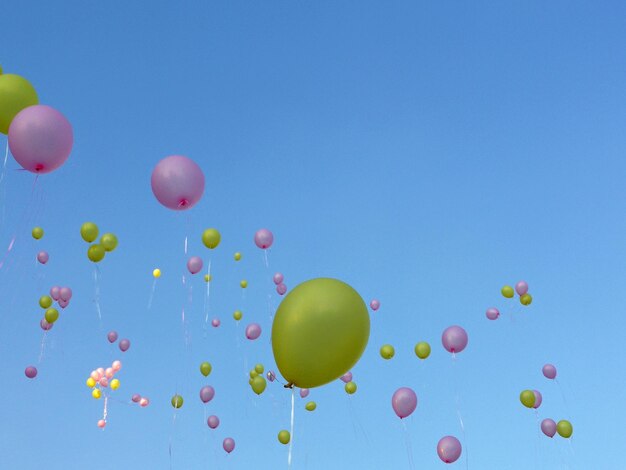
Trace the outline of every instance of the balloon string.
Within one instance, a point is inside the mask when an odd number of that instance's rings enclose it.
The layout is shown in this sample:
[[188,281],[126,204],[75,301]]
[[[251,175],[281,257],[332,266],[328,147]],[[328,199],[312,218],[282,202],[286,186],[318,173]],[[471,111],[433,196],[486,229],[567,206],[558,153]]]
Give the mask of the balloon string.
[[265,249],[264,252],[264,256],[265,266],[268,270],[269,268],[268,256],[267,251],[269,250]]
[[106,423],[108,412],[108,396],[105,395],[104,404],[103,417],[103,419]]
[[153,281],[152,286],[150,297],[149,296],[148,310],[150,310],[152,304],[156,286],[157,281],[156,277]]
[[177,413],[174,411],[172,423],[172,428],[170,434],[168,450],[169,454],[169,458],[170,470],[172,469],[172,453],[173,455],[172,448],[172,443],[174,428],[176,420]]
[[456,410],[460,425],[463,437],[464,452],[465,456],[466,465],[466,469],[469,469],[469,464],[468,447],[465,428],[462,416],[460,410],[460,397],[458,389],[458,378],[456,372],[456,355],[453,351],[452,355],[453,361],[454,378],[455,386],[455,396]]
[[411,442],[408,429],[406,426],[405,420],[401,419],[401,423],[403,428],[405,437],[407,452],[409,464],[409,468],[412,470],[415,468],[413,458],[412,451]]
[[38,361],[38,364],[41,364],[43,358],[45,346],[45,342],[47,333],[47,331],[44,331],[41,342],[40,349],[40,353]]
[[5,174],[8,158],[9,150],[8,139],[7,137],[7,141],[5,150],[5,154],[2,167],[2,170],[0,174],[0,183],[3,181]]
[[288,455],[288,468],[291,469],[292,459],[292,448],[294,437],[294,421],[295,399],[295,388],[292,388],[291,403],[291,407],[290,430],[290,437]]
[[208,322],[210,309],[210,291],[211,269],[211,259],[209,259],[208,264],[207,270],[207,274],[208,278],[206,284],[207,284],[204,311],[205,309],[205,327],[208,326]]
[[95,294],[94,301],[96,309],[100,323],[101,328],[102,326],[102,321],[100,301],[100,285],[99,276],[100,272],[97,264],[94,268],[94,278]]
[[187,255],[188,253],[188,236],[185,236],[184,243],[184,254]]

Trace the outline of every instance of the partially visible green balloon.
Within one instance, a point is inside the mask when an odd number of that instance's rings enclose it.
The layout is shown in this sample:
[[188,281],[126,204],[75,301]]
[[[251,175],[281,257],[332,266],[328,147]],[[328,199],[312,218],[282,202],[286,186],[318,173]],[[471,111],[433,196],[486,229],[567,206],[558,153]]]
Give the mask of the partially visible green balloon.
[[424,359],[428,358],[431,352],[431,348],[428,342],[420,342],[415,345],[415,353],[419,359]]
[[305,409],[308,411],[314,411],[316,408],[316,403],[313,401],[311,401],[307,403],[306,402]]
[[212,249],[216,248],[219,244],[221,240],[221,236],[218,230],[213,228],[209,228],[204,231],[202,235],[202,242],[207,248]]
[[24,109],[30,106],[37,105],[39,102],[37,94],[34,88],[30,82],[21,76],[13,74],[0,74],[0,132],[4,134],[8,134],[9,127],[15,116]]
[[513,298],[514,296],[514,290],[512,286],[506,285],[501,289],[501,291],[502,295],[506,298]]
[[357,388],[357,387],[356,383],[352,382],[347,382],[349,383],[346,383],[344,388],[347,394],[353,394],[356,392]]
[[267,383],[264,377],[258,375],[252,379],[252,383],[251,386],[253,391],[258,395],[260,395],[265,390]]
[[557,431],[560,436],[564,438],[570,438],[573,433],[573,427],[571,423],[569,421],[565,420],[560,420],[557,424]]
[[532,408],[533,407],[535,403],[536,397],[533,391],[529,390],[525,390],[520,393],[520,400],[523,405],[528,408]]
[[59,313],[57,309],[51,307],[46,310],[44,315],[45,319],[48,323],[54,323],[59,317]]
[[82,225],[80,230],[81,236],[86,242],[91,243],[97,239],[99,232],[99,230],[96,224],[92,222],[87,222]]
[[183,397],[177,394],[172,397],[171,402],[172,406],[177,409],[181,408],[183,405],[183,401],[184,403]]
[[261,364],[256,364],[255,367],[255,371],[259,374],[263,374],[264,370],[264,366]]
[[38,240],[42,238],[44,235],[44,230],[40,227],[34,227],[31,233],[33,238]]
[[200,371],[202,375],[206,377],[211,373],[212,369],[212,367],[210,363],[205,361],[200,364]]
[[103,246],[98,244],[96,244],[89,247],[87,255],[90,261],[97,263],[104,259],[106,251],[105,250]]
[[259,376],[259,373],[255,370],[254,369],[249,372],[249,375],[252,380],[253,379],[258,376]]
[[280,443],[285,445],[289,443],[290,441],[290,433],[286,430],[281,430],[278,434],[278,439]]
[[335,279],[319,278],[307,281],[295,287],[282,301],[275,315],[271,334],[273,353],[279,370],[289,383],[300,388],[311,388],[321,386],[338,378],[353,367],[361,356],[368,342],[370,331],[370,319],[366,304],[358,293],[347,284]]
[[532,302],[532,297],[530,294],[526,293],[520,297],[520,303],[525,306],[527,306],[531,304]]
[[46,309],[50,308],[53,302],[53,300],[50,296],[46,295],[40,297],[39,304],[41,308]]
[[395,350],[393,346],[388,344],[386,344],[381,347],[380,352],[381,357],[387,360],[393,358],[395,354]]
[[110,233],[105,233],[101,238],[100,243],[104,248],[107,252],[113,251],[117,246],[118,244],[118,240],[116,236],[114,234]]

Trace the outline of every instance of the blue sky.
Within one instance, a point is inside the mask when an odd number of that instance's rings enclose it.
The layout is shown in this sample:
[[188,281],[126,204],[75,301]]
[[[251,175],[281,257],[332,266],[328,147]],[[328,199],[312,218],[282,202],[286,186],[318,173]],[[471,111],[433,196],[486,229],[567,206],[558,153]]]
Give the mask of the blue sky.
[[[74,127],[75,146],[65,166],[38,179],[32,198],[33,177],[9,159],[1,189],[0,247],[17,241],[0,276],[0,350],[4,380],[0,392],[0,467],[25,469],[112,468],[191,469],[287,468],[287,449],[276,441],[278,431],[289,427],[290,394],[276,384],[256,398],[243,375],[258,361],[273,369],[267,300],[272,272],[283,271],[288,287],[319,276],[338,277],[355,287],[367,301],[379,297],[382,307],[372,315],[371,342],[354,372],[359,392],[348,398],[339,382],[311,391],[319,409],[308,414],[297,397],[293,469],[409,468],[408,441],[416,468],[443,468],[434,448],[442,435],[457,435],[467,452],[454,466],[481,469],[616,469],[623,441],[624,377],[622,290],[626,258],[623,183],[626,170],[626,66],[623,59],[625,5],[621,2],[389,2],[153,2],[149,8],[118,1],[91,4],[72,0],[56,6],[48,2],[15,3],[3,9],[0,60],[5,72],[22,74],[34,84],[42,102],[63,111]],[[150,171],[161,158],[173,154],[189,155],[205,170],[206,190],[200,204],[182,215],[160,206],[149,188]],[[99,265],[102,322],[95,311],[93,271],[78,229],[88,219],[119,236],[120,246]],[[119,358],[124,363],[105,432],[95,426],[103,411],[83,383],[91,370]],[[37,364],[42,336],[37,299],[53,285],[71,285],[75,297],[48,336],[42,362]],[[222,327],[204,331],[204,282],[195,277],[183,288],[184,238],[189,236],[189,252],[212,260],[211,315],[222,319]],[[569,419],[575,427],[572,442],[538,436],[537,416],[518,402],[520,390],[540,389],[544,399],[538,418]],[[390,407],[392,392],[402,386],[414,387],[420,404],[404,429]],[[453,323],[467,328],[470,346],[453,361],[439,343],[442,330]],[[501,285],[527,279],[535,302],[525,310],[499,297]],[[270,228],[276,237],[267,268],[251,237],[261,226]],[[201,245],[200,234],[207,226],[220,229],[223,242],[213,254]],[[111,328],[132,341],[125,355],[105,340]],[[264,334],[253,344],[242,336],[247,321],[260,321]],[[421,364],[412,352],[415,342],[430,341],[433,355]],[[543,378],[540,368],[546,361],[558,365],[559,385]],[[187,343],[179,315],[192,286]],[[215,386],[216,398],[204,408],[197,395],[204,384]],[[144,410],[126,403],[134,392],[149,396],[152,404]],[[169,398],[178,391],[186,400],[174,423]],[[395,345],[396,357],[384,362],[377,351],[385,342]],[[155,266],[162,269],[151,308],[147,309]],[[489,323],[483,312],[490,306],[500,307],[504,318]],[[220,415],[221,426],[213,432],[205,424],[204,413]],[[238,442],[234,453],[225,455],[220,442],[229,435]],[[197,371],[201,361],[210,360],[215,371],[205,380]],[[51,254],[47,266],[37,265],[33,257],[42,248]],[[31,382],[22,372],[29,363],[38,365],[39,376]],[[37,243],[28,235],[35,224],[47,231]],[[230,315],[239,307],[245,317],[238,328]],[[243,277],[251,283],[243,295],[237,284]],[[235,250],[244,253],[240,264],[231,259]],[[466,426],[463,436],[456,410]]]

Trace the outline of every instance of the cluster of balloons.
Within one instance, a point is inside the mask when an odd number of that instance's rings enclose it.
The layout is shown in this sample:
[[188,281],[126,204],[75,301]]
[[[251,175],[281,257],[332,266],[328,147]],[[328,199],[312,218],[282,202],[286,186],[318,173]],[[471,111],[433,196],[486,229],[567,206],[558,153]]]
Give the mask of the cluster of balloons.
[[[44,235],[44,230],[40,227],[36,227],[32,229],[31,233],[32,237],[36,240],[40,240]],[[36,257],[38,262],[42,264],[46,264],[48,262],[49,258],[49,254],[45,251],[44,252],[43,250],[38,252],[37,257]]]
[[39,306],[45,311],[44,316],[40,321],[40,327],[45,331],[50,330],[59,317],[59,312],[57,308],[53,307],[53,303],[57,301],[57,306],[63,309],[68,306],[72,295],[72,290],[68,287],[53,286],[49,291],[50,295],[44,295],[39,298]]
[[573,433],[573,426],[569,421],[565,420],[560,420],[558,423],[551,419],[547,418],[542,421],[540,426],[543,433],[547,436],[551,438],[557,433],[562,437],[567,439],[571,437]]
[[520,393],[520,401],[525,407],[535,409],[539,408],[542,402],[542,395],[539,391],[535,390],[525,390]]
[[284,285],[284,277],[282,273],[278,272],[276,272],[273,276],[273,281],[276,286],[276,291],[280,296],[284,295],[287,291],[287,287],[285,283]]
[[[118,344],[120,351],[125,352],[129,349],[131,344],[129,339],[121,339]],[[107,335],[107,339],[111,344],[115,343],[118,339],[118,333],[115,331],[110,331]]]
[[[106,233],[101,236],[99,243],[96,243],[89,246],[87,256],[90,261],[97,263],[103,260],[106,253],[114,250],[118,244],[118,238],[112,233]],[[80,231],[81,236],[86,243],[93,243],[98,238],[99,232],[98,226],[92,222],[86,222],[82,224]]]
[[532,296],[528,292],[529,287],[527,281],[520,281],[515,284],[515,288],[508,285],[505,285],[501,290],[502,295],[506,298],[513,298],[516,292],[519,297],[519,300],[522,305],[527,306],[532,303]]
[[[117,390],[120,386],[120,379],[114,378],[116,373],[120,371],[122,366],[121,361],[115,360],[110,367],[104,368],[101,367],[92,371],[86,381],[87,387],[91,389],[91,394],[94,399],[100,399],[105,392],[106,387],[112,390]],[[97,422],[98,427],[103,428],[106,426],[106,411],[105,416]]]
[[150,402],[148,398],[144,397],[139,394],[133,394],[131,398],[131,402],[139,404],[142,407],[146,407],[148,406]]
[[258,395],[262,394],[265,390],[267,386],[267,382],[263,374],[264,370],[264,366],[261,364],[256,364],[254,368],[249,371],[249,377],[250,377],[248,382],[253,392]]

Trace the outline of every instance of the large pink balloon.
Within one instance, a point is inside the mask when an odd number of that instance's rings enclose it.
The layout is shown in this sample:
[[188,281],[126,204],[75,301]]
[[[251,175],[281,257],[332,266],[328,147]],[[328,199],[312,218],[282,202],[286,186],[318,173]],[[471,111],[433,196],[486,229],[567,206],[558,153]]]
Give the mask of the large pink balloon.
[[205,181],[204,175],[200,167],[192,160],[187,157],[178,155],[163,158],[155,167],[152,173],[151,180],[152,191],[160,203],[169,208],[175,210],[183,210],[191,208],[199,201],[202,196],[204,191]]
[[541,422],[541,429],[543,433],[547,436],[551,438],[556,434],[557,429],[557,425],[555,421],[549,418],[545,419]]
[[194,257],[189,258],[187,262],[187,267],[190,273],[193,274],[200,272],[203,266],[203,262],[201,258],[197,256],[192,256]]
[[417,405],[417,397],[414,391],[407,387],[403,387],[396,390],[392,397],[392,406],[395,413],[402,419],[407,417],[413,413]]
[[254,239],[255,243],[259,248],[264,249],[268,249],[272,245],[273,241],[273,235],[271,231],[264,228],[259,230],[255,234]]
[[452,353],[456,353],[460,352],[466,348],[468,341],[468,336],[466,332],[462,327],[456,325],[447,328],[442,335],[442,341],[444,348],[448,351]]
[[437,452],[441,460],[446,463],[452,463],[456,461],[460,456],[462,451],[462,446],[458,439],[452,436],[444,436],[438,443],[437,448]]
[[49,173],[60,167],[68,158],[73,145],[73,131],[70,123],[61,113],[51,107],[43,105],[34,105],[24,109],[17,114],[10,125],[8,135],[8,143],[15,160],[26,170],[38,174]]

